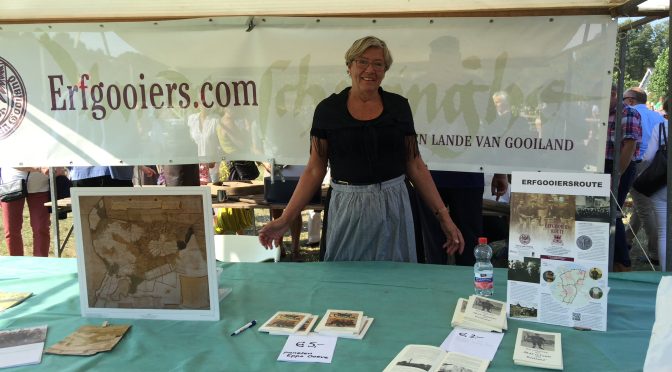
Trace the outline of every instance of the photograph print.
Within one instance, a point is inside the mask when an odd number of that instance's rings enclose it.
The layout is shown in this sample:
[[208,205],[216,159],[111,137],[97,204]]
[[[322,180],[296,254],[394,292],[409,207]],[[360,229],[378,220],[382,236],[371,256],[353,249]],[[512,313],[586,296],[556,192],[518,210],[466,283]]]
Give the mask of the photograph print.
[[523,331],[523,336],[521,340],[521,345],[529,348],[550,351],[555,351],[555,336],[546,334],[539,333],[528,331]]

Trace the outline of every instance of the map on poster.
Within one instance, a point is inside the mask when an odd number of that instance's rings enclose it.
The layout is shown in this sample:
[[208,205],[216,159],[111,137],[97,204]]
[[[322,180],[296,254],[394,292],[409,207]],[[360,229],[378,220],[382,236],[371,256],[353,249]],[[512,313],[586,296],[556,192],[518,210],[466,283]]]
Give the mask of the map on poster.
[[606,331],[608,282],[609,235],[609,175],[599,174],[513,172],[512,177],[511,212],[509,242],[509,265],[507,293],[508,315],[513,318],[544,323]]

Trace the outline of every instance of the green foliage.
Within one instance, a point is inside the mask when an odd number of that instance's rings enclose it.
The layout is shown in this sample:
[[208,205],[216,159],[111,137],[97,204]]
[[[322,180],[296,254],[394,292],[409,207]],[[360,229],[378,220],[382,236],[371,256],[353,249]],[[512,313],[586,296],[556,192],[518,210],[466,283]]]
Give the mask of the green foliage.
[[666,96],[668,89],[668,72],[669,64],[668,59],[669,47],[666,47],[659,55],[654,68],[654,72],[647,88],[652,99],[652,101],[658,99],[656,98]]
[[[618,61],[620,50],[625,39],[627,44],[624,72],[624,86],[626,89],[631,87],[638,86],[640,81],[642,80],[648,68],[652,68],[656,64],[659,57],[668,45],[668,33],[669,25],[665,22],[661,22],[656,24],[646,24],[635,29],[628,31],[626,39],[623,34],[619,34],[617,41],[614,65],[618,67]],[[619,70],[615,69],[613,76],[613,83],[616,84],[619,76]],[[631,21],[627,21],[620,24],[620,26],[626,25]]]

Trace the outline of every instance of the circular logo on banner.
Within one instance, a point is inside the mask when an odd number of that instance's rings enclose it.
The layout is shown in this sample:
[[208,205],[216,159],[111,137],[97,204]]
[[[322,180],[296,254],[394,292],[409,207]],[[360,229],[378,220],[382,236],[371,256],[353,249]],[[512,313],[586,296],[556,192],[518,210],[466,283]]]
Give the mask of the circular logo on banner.
[[10,136],[13,132],[17,130],[26,114],[27,108],[27,98],[25,86],[20,76],[15,68],[6,60],[0,57],[0,140],[4,139]]
[[528,245],[530,243],[531,239],[530,235],[528,234],[521,234],[519,237],[519,242],[524,245]]

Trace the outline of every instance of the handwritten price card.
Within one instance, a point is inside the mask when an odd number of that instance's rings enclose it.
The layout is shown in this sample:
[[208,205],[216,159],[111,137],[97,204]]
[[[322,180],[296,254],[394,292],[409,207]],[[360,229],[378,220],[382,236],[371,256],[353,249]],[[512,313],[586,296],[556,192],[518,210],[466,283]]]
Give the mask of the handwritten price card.
[[277,360],[279,361],[317,363],[331,363],[332,358],[337,340],[337,337],[323,336],[306,336],[290,335],[287,340]]

